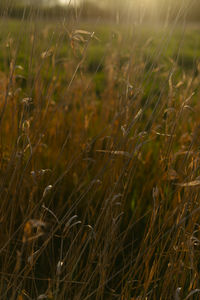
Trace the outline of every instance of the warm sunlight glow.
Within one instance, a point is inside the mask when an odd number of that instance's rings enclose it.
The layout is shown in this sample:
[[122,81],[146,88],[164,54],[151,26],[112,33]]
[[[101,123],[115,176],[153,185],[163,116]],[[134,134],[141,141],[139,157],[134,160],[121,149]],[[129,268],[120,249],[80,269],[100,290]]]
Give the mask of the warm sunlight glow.
[[79,3],[81,1],[77,0],[59,0],[59,3],[63,5],[67,5],[71,4],[75,5]]
[[[139,0],[133,1],[130,0],[126,0],[122,3],[126,4],[128,3],[133,5],[137,4],[136,3],[141,5],[144,6],[149,6],[156,5],[154,4],[158,1],[156,0],[143,0],[137,1]],[[59,3],[64,5],[71,4],[77,4],[81,2],[80,0],[59,0]],[[101,1],[105,4],[109,4],[110,1]],[[101,3],[98,3],[98,1],[96,1],[99,5]],[[94,2],[96,2],[94,1],[96,0],[91,1]]]

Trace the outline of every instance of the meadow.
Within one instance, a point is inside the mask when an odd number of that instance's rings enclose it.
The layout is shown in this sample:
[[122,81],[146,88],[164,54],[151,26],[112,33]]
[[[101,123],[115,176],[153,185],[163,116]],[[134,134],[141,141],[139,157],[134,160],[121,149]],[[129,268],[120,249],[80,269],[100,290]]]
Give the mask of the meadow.
[[200,25],[177,24],[161,25],[120,24],[95,22],[70,22],[66,20],[52,21],[32,19],[20,20],[0,18],[0,226],[0,299],[82,299],[119,299],[123,300],[144,299],[199,299],[200,285],[200,223],[199,188],[200,184],[199,163],[200,107],[199,103],[200,65]]

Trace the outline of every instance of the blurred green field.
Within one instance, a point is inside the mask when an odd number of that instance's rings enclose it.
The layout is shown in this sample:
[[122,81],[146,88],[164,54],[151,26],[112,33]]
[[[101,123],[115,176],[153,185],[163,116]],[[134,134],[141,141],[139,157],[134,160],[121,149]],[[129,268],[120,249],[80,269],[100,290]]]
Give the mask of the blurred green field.
[[[173,26],[163,28],[155,25],[151,28],[143,26],[125,25],[120,26],[109,24],[79,24],[77,29],[75,24],[69,26],[63,23],[59,23],[54,21],[52,23],[39,21],[35,22],[12,20],[2,20],[0,24],[1,31],[0,36],[0,68],[2,72],[8,72],[13,54],[16,58],[16,65],[20,66],[17,71],[18,75],[24,78],[24,88],[26,85],[27,76],[34,77],[38,63],[38,57],[42,62],[42,53],[47,52],[48,59],[42,74],[47,81],[51,78],[54,71],[54,76],[58,76],[63,85],[67,84],[65,64],[69,62],[73,65],[81,61],[84,51],[84,58],[79,70],[78,77],[83,70],[85,76],[91,77],[96,87],[97,95],[104,91],[106,79],[106,59],[111,55],[117,53],[117,62],[120,66],[124,65],[131,59],[137,63],[143,63],[146,71],[160,69],[167,71],[172,67],[173,63],[181,70],[188,72],[195,72],[199,61],[200,53],[200,30],[198,26],[194,27],[190,26],[186,28],[173,28]],[[84,30],[89,34],[75,34],[74,41],[72,36],[74,31],[78,29]],[[96,37],[92,39],[87,43],[87,39],[93,31]],[[52,56],[56,67],[52,68]],[[48,69],[45,68],[48,63]]]

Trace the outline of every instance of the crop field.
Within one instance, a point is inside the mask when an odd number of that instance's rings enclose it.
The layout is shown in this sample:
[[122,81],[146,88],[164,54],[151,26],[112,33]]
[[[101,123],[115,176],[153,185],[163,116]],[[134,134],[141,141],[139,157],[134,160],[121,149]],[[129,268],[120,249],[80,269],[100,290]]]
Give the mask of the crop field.
[[199,196],[200,178],[200,26],[193,24],[150,25],[104,23],[100,22],[80,22],[33,20],[20,20],[1,18],[0,25],[0,299],[22,300],[29,299],[82,299],[119,299],[123,300],[148,299],[199,299],[200,285],[200,200]]

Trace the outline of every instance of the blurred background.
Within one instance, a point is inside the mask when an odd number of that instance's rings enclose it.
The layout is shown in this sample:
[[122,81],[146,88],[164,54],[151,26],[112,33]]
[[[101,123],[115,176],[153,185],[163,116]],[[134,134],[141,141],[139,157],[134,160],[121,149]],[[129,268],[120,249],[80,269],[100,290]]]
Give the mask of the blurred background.
[[37,8],[39,7],[41,12],[43,12],[46,17],[52,17],[57,18],[64,15],[70,15],[72,8],[79,10],[78,18],[94,18],[92,19],[100,18],[101,20],[134,22],[169,22],[173,21],[175,17],[180,16],[184,20],[188,22],[199,22],[200,18],[200,2],[196,0],[178,0],[174,1],[170,0],[123,0],[125,1],[117,0],[103,0],[99,1],[93,0],[1,0],[0,7],[2,15],[8,14],[10,17],[21,18],[25,7],[27,16],[29,9]]

